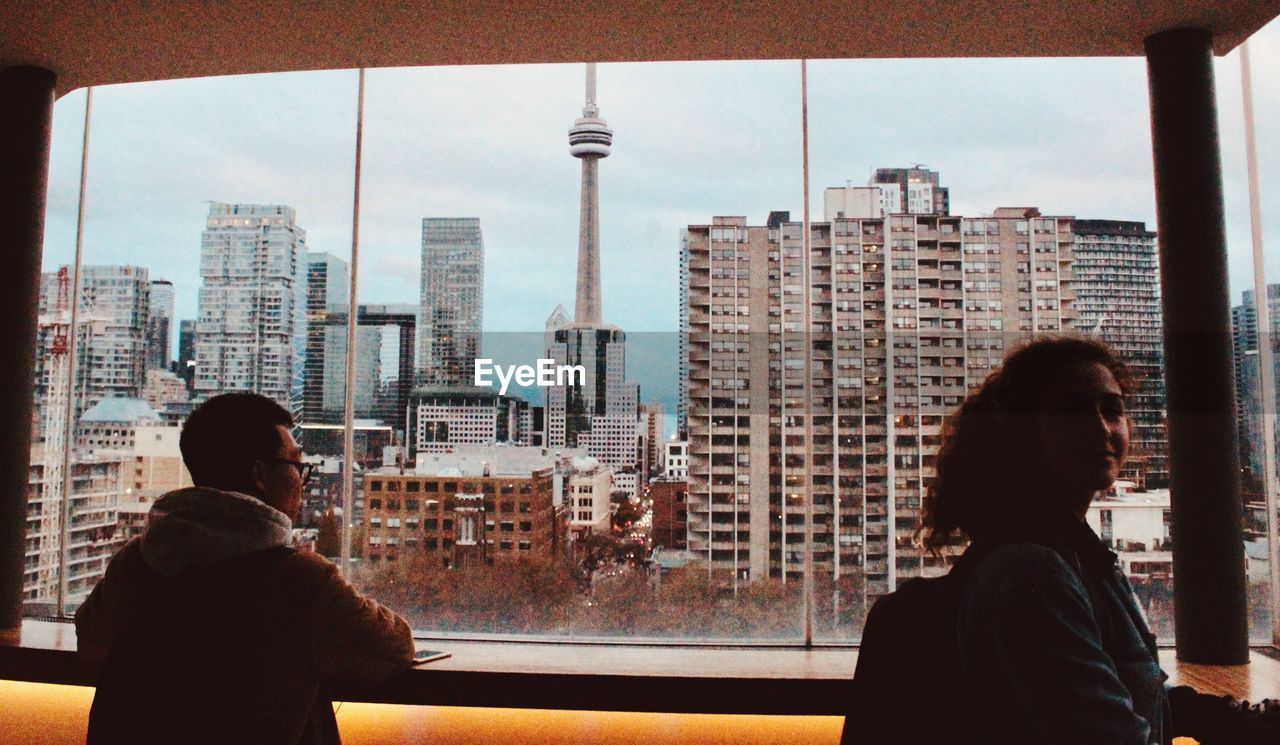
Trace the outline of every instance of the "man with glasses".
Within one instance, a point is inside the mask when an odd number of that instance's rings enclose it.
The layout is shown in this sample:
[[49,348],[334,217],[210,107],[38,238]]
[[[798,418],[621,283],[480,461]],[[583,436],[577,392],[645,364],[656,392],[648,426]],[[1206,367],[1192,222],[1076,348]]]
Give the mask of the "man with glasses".
[[336,567],[317,554],[290,549],[292,522],[297,519],[311,470],[291,432],[293,417],[275,402],[253,393],[229,393],[209,399],[188,416],[179,445],[195,486],[164,494],[151,507],[145,532],[122,548],[75,617],[80,653],[104,660],[90,717],[88,742],[194,742],[337,743],[336,717],[323,687],[326,682],[376,682],[413,663],[414,646],[409,626],[401,617],[363,596],[339,576]]

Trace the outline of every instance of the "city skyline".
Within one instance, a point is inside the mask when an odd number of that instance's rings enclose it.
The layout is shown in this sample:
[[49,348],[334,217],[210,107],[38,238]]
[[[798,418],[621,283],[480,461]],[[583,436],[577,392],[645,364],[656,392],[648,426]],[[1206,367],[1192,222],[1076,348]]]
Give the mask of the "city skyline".
[[[863,184],[872,167],[923,162],[946,175],[953,191],[952,214],[990,214],[996,207],[1032,205],[1054,214],[1155,222],[1145,79],[1142,60],[874,60],[813,62],[810,66],[811,187]],[[563,161],[564,111],[580,106],[580,65],[371,70],[369,74],[362,229],[361,302],[415,302],[420,219],[441,214],[477,215],[487,227],[486,331],[537,331],[549,308],[572,303],[577,163]],[[86,264],[144,264],[175,285],[178,318],[193,318],[200,216],[207,200],[293,205],[309,233],[311,250],[349,255],[354,117],[354,71],[332,71],[178,81],[99,88],[95,96],[85,240]],[[801,210],[799,76],[795,62],[606,64],[600,67],[602,102],[627,145],[611,160],[609,188],[601,196],[604,314],[628,331],[675,330],[679,228],[715,215],[744,213],[753,224],[775,209]],[[1248,285],[1248,228],[1236,53],[1217,60],[1233,297]],[[57,104],[44,265],[66,263],[73,243],[83,94],[72,93]],[[1279,83],[1280,27],[1273,23],[1255,36],[1253,47],[1263,198],[1280,193],[1280,156],[1265,144],[1280,115],[1280,97],[1264,95]],[[266,116],[231,110],[216,102],[242,95],[266,95],[277,103]],[[1263,209],[1268,238],[1276,233],[1277,218]]]

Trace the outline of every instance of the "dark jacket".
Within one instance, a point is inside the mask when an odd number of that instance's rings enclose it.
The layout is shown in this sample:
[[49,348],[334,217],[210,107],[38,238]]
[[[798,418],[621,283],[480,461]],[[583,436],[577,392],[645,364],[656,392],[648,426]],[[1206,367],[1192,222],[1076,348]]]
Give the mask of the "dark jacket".
[[961,675],[956,694],[964,696],[972,716],[967,728],[993,743],[1080,743],[1142,745],[1167,743],[1171,736],[1168,702],[1155,641],[1113,553],[1104,547],[1085,523],[1066,519],[1030,539],[993,546],[974,567],[959,605],[957,630]]
[[[194,583],[218,576],[218,568],[252,560],[255,555],[278,555],[235,580],[226,617],[243,630],[234,647],[236,684],[228,688],[244,706],[223,706],[225,717],[242,717],[257,735],[252,741],[267,743],[337,743],[338,735],[332,707],[320,688],[323,681],[377,682],[412,663],[414,646],[409,625],[393,612],[366,598],[338,576],[336,567],[315,553],[280,551],[290,538],[290,518],[249,495],[194,487],[169,493],[154,503],[144,535],[129,542],[111,561],[105,575],[75,615],[80,653],[105,659],[115,643],[139,622],[141,601],[158,582]],[[179,673],[199,681],[218,660],[209,659],[219,632],[207,630],[207,618],[175,620],[199,631],[176,654],[185,655]],[[104,700],[127,701],[127,716],[137,718],[149,716],[144,703],[116,697]],[[99,712],[105,722],[122,712]],[[192,685],[192,681],[174,680],[172,686]],[[191,741],[180,734],[171,741]]]

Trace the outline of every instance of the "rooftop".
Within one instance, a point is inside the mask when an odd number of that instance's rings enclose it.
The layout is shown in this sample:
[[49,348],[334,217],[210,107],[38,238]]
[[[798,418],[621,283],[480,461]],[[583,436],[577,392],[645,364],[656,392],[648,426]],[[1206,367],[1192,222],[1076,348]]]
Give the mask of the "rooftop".
[[498,391],[490,387],[478,386],[441,384],[439,385],[426,385],[417,387],[411,392],[411,397],[415,399],[427,398],[436,399],[471,399],[478,398],[483,399],[516,398],[512,396],[500,395]]
[[[421,476],[499,477],[504,476],[527,478],[535,471],[552,467],[561,458],[582,455],[582,451],[570,449],[559,450],[537,447],[494,446],[457,446],[453,453],[418,453],[413,474]],[[398,474],[400,469],[390,468],[377,471],[383,474]]]
[[81,423],[104,422],[123,422],[134,423],[144,420],[153,420],[158,423],[162,417],[148,403],[140,399],[124,398],[106,398],[101,401],[82,414],[80,418]]

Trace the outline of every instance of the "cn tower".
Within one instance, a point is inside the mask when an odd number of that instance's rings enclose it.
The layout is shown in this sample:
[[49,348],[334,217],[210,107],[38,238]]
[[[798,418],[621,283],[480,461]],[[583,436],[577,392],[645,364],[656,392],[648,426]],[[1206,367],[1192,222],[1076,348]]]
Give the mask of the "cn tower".
[[[619,470],[635,461],[635,424],[637,420],[639,385],[625,382],[625,334],[619,327],[603,324],[601,307],[598,172],[600,159],[609,156],[613,133],[598,115],[596,99],[596,64],[586,64],[586,90],[584,111],[569,131],[570,154],[582,160],[582,176],[575,316],[571,321],[563,308],[558,306],[547,321],[545,340],[546,356],[559,365],[582,366],[586,378],[545,388],[544,444],[553,448],[581,448],[604,465]],[[619,486],[637,497],[638,478]],[[593,524],[591,520],[571,519],[569,525],[580,528]]]
[[586,98],[582,117],[576,120],[569,132],[570,153],[581,160],[582,168],[579,243],[574,323],[578,325],[597,326],[601,324],[600,262],[598,169],[600,159],[609,156],[612,139],[612,131],[598,114],[596,99],[596,63],[587,63],[586,68]]

